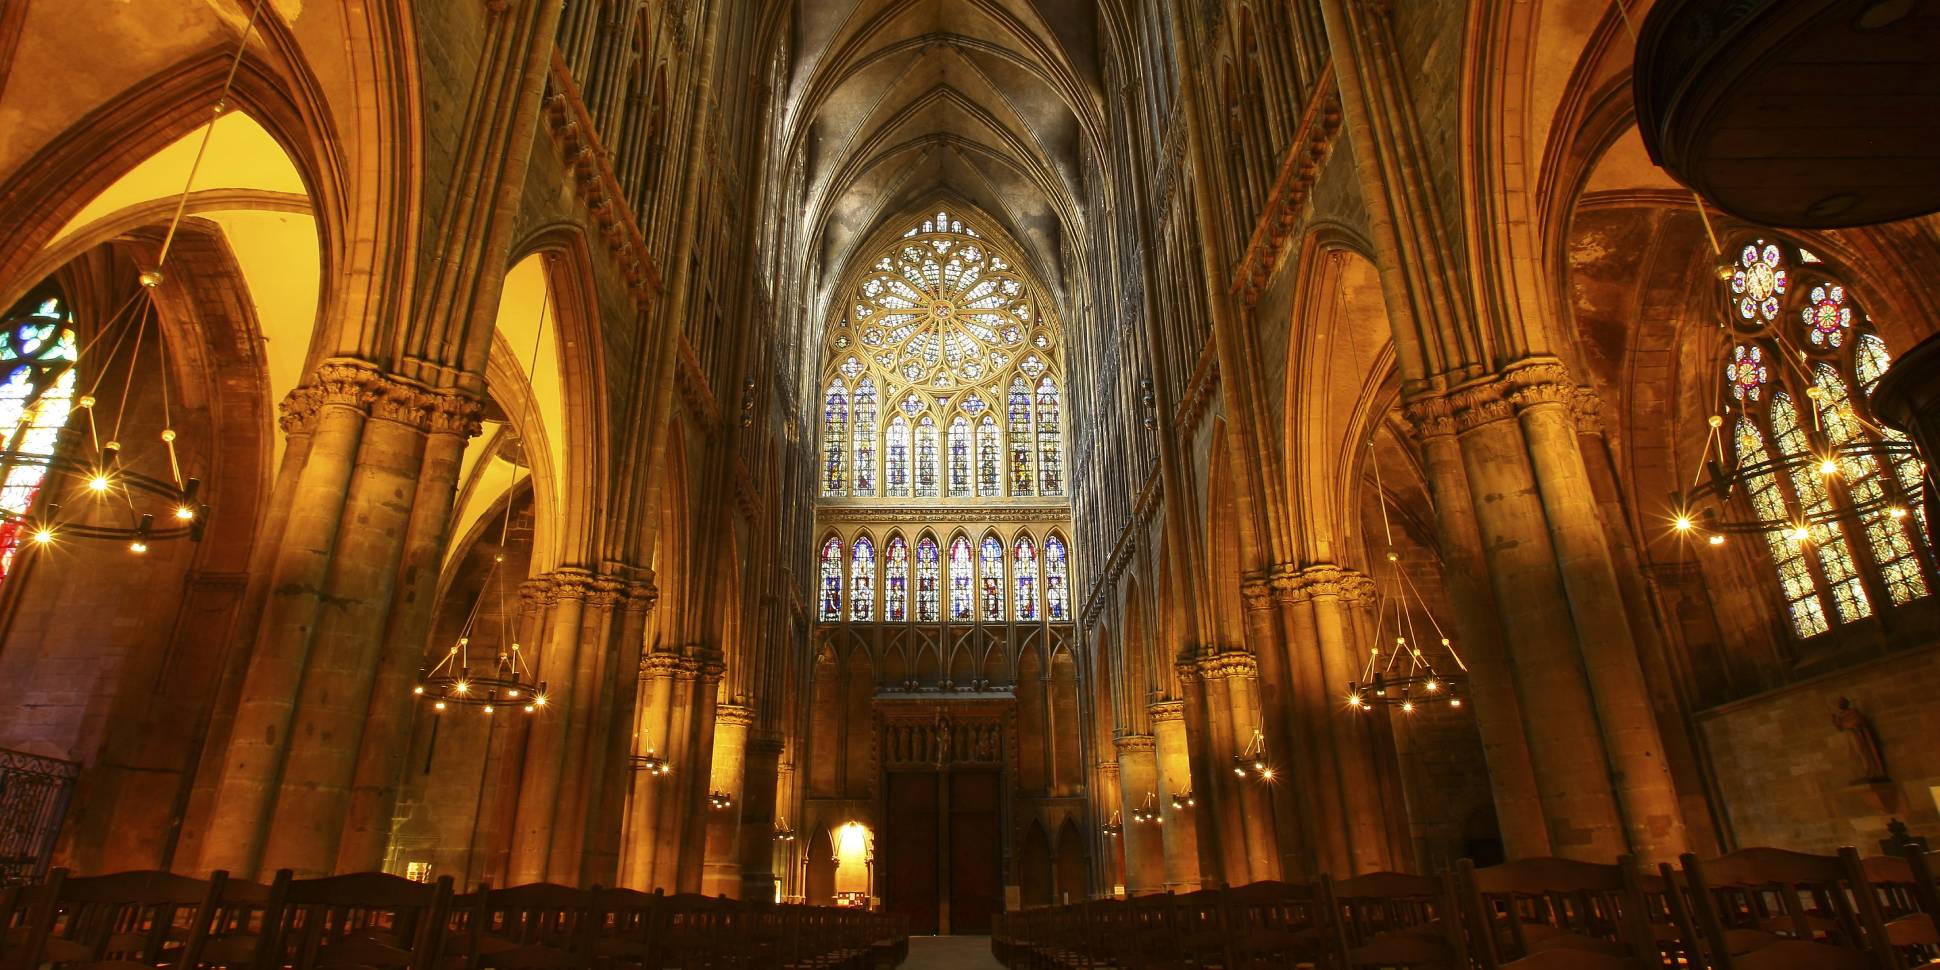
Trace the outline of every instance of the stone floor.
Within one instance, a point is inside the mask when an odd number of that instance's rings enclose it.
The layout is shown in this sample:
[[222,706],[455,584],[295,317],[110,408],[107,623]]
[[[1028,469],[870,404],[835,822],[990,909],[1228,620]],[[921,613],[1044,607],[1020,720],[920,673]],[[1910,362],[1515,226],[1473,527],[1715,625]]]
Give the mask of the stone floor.
[[902,970],[1004,970],[992,955],[990,938],[986,936],[911,937],[909,959],[902,966]]

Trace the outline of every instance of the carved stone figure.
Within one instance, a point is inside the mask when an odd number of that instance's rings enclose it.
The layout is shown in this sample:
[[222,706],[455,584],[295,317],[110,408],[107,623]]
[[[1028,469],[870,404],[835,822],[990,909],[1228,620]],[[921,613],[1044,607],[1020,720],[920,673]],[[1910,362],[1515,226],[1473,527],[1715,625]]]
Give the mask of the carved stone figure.
[[1856,784],[1889,780],[1880,742],[1868,717],[1857,709],[1847,697],[1839,697],[1833,717],[1834,727],[1846,735],[1853,763],[1861,770],[1853,780]]

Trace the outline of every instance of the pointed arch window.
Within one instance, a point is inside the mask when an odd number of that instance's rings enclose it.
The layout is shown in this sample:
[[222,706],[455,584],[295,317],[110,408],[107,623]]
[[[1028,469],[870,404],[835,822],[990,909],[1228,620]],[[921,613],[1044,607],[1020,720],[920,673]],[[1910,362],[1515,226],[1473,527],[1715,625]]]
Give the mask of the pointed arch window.
[[875,588],[876,572],[875,549],[872,541],[866,534],[857,538],[854,542],[850,573],[850,615],[853,620],[861,622],[872,621],[875,617]]
[[1051,377],[1044,377],[1039,385],[1037,392],[1037,451],[1039,482],[1039,494],[1047,496],[1062,495],[1064,490],[1060,429],[1061,423],[1061,398],[1059,390]]
[[1043,549],[1044,567],[1043,584],[1046,616],[1053,623],[1069,621],[1069,580],[1067,552],[1063,540],[1054,533],[1045,540]]
[[1853,290],[1826,261],[1787,242],[1758,239],[1742,246],[1730,283],[1729,323],[1734,334],[1724,378],[1739,413],[1732,436],[1745,494],[1757,521],[1786,524],[1765,529],[1766,548],[1776,569],[1790,624],[1797,637],[1812,637],[1930,595],[1935,576],[1920,519],[1925,470],[1897,434],[1880,426],[1870,413],[1870,396],[1891,358]]
[[[53,456],[74,404],[79,351],[71,311],[59,292],[47,287],[32,293],[12,310],[0,335],[0,451],[27,456]],[[44,463],[8,463],[0,487],[0,580],[10,573],[28,516],[33,509],[47,473]]]
[[980,421],[978,430],[977,453],[977,494],[981,497],[995,497],[1002,495],[1002,455],[1001,434],[995,418],[986,414]]
[[925,413],[917,423],[915,435],[914,494],[916,498],[934,498],[939,496],[939,432],[934,418]]
[[1014,496],[1028,496],[1033,493],[1032,470],[1032,397],[1028,386],[1020,376],[1014,380],[1007,397],[1007,411],[1008,425],[1006,429],[1010,445],[1010,459],[1009,476],[1010,494]]
[[959,416],[952,420],[948,436],[949,459],[948,484],[949,494],[951,498],[967,497],[972,494],[971,454],[973,446],[971,425],[966,418]]
[[1014,543],[1013,552],[1014,614],[1019,621],[1033,622],[1039,617],[1038,598],[1039,565],[1036,546],[1029,535],[1020,535]]
[[884,472],[885,494],[892,497],[909,497],[909,477],[910,429],[907,420],[901,415],[896,415],[888,425],[884,455]]
[[853,483],[852,494],[859,496],[874,495],[876,490],[876,464],[878,401],[877,388],[870,378],[864,377],[857,383],[853,399]]
[[820,586],[819,619],[825,622],[839,621],[842,617],[842,602],[844,563],[843,544],[839,538],[831,536],[823,545],[820,563]]
[[1005,552],[1002,542],[992,533],[984,538],[980,547],[980,577],[979,594],[981,619],[987,622],[1002,622],[1005,618]]
[[939,549],[935,537],[925,534],[918,540],[916,552],[915,599],[915,620],[919,623],[933,623],[940,621],[940,607],[941,574]]
[[975,588],[976,584],[975,575],[976,564],[971,544],[966,536],[958,535],[952,541],[950,548],[949,578],[950,586],[950,617],[953,622],[970,622],[974,617]]
[[824,495],[842,496],[847,491],[846,460],[848,440],[849,398],[845,383],[839,378],[830,383],[825,395],[824,436]]
[[909,549],[906,541],[899,533],[891,536],[884,550],[883,587],[883,615],[886,622],[905,622],[908,618],[909,592]]

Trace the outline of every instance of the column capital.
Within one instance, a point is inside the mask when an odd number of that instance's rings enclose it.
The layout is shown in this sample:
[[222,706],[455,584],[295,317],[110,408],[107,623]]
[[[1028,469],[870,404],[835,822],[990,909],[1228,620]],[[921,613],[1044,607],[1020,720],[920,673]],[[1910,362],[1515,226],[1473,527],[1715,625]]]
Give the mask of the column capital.
[[1184,705],[1182,701],[1172,700],[1156,702],[1148,706],[1148,715],[1154,723],[1158,723],[1182,720],[1184,716]]
[[1156,750],[1156,738],[1152,735],[1123,735],[1114,738],[1114,747],[1122,753],[1131,752],[1151,752]]
[[1576,387],[1572,400],[1574,416],[1580,433],[1596,435],[1601,435],[1605,433],[1602,414],[1603,402],[1602,397],[1593,385],[1583,384]]
[[1503,370],[1499,379],[1503,389],[1503,395],[1518,412],[1545,405],[1571,405],[1577,393],[1577,387],[1571,378],[1567,367],[1558,359],[1545,356],[1518,361]]
[[1318,563],[1301,568],[1276,573],[1271,581],[1277,598],[1281,603],[1297,603],[1319,598],[1336,598],[1348,601],[1371,599],[1375,593],[1375,586],[1370,577],[1358,571],[1329,563]]
[[598,589],[597,578],[589,571],[574,567],[563,567],[532,578],[521,588],[533,587],[537,589],[540,600],[544,605],[553,605],[565,600],[590,600]]
[[1494,378],[1484,378],[1455,389],[1448,394],[1448,404],[1452,414],[1457,433],[1466,433],[1486,425],[1511,418],[1515,408],[1504,396],[1504,387]]
[[433,435],[452,435],[467,440],[481,433],[484,402],[480,397],[454,390],[432,392],[425,424],[426,431]]
[[640,661],[640,673],[643,679],[650,679],[660,676],[671,676],[677,673],[685,661],[679,655],[668,653],[656,652],[644,654]]
[[750,706],[732,703],[721,703],[716,705],[716,722],[722,724],[744,726],[752,724],[755,718],[755,710]]
[[1423,440],[1438,437],[1453,436],[1458,430],[1452,403],[1447,395],[1436,391],[1406,401],[1402,408],[1404,419],[1408,424],[1414,437]]
[[1275,606],[1275,592],[1272,577],[1255,577],[1242,583],[1241,590],[1245,611],[1255,612],[1272,610]]
[[1200,677],[1206,681],[1257,676],[1257,660],[1252,653],[1241,650],[1229,650],[1202,656],[1198,662]]

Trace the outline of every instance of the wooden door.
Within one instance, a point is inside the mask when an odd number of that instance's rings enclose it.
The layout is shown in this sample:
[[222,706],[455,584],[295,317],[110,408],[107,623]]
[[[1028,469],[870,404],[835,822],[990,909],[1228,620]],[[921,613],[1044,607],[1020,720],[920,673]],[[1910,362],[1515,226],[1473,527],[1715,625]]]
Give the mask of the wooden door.
[[991,928],[993,914],[1002,910],[1003,901],[1001,861],[1001,772],[994,770],[963,770],[950,774],[949,827],[949,876],[950,932],[958,934],[988,934]]
[[938,776],[935,772],[899,771],[888,774],[887,805],[878,857],[882,877],[881,894],[886,912],[905,918],[911,934],[933,934],[939,931],[939,842],[942,819],[938,810]]

